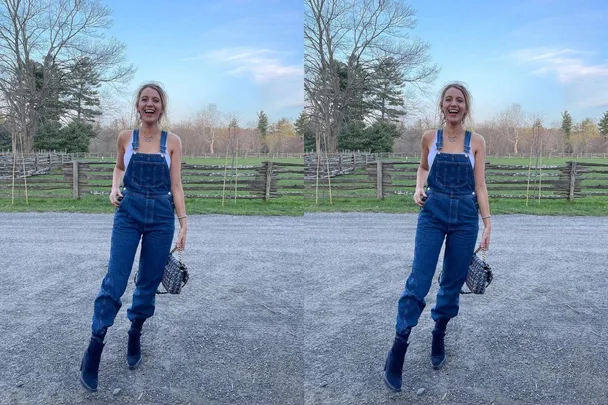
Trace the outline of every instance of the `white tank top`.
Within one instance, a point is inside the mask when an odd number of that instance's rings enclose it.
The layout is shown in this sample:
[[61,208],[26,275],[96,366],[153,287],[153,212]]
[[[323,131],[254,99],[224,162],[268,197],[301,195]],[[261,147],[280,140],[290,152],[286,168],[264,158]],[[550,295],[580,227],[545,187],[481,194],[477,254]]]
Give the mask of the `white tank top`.
[[[123,160],[125,169],[126,170],[130,161],[131,157],[133,153],[134,131],[132,131],[130,140],[126,148]],[[171,161],[170,154],[165,152],[164,156],[168,166],[170,169]],[[168,134],[167,137],[168,139]]]
[[[431,168],[438,151],[437,152],[438,131],[435,132],[435,137],[429,150],[428,158],[428,162],[429,170]],[[475,167],[475,158],[473,153],[472,152],[468,154],[469,159],[473,168]]]

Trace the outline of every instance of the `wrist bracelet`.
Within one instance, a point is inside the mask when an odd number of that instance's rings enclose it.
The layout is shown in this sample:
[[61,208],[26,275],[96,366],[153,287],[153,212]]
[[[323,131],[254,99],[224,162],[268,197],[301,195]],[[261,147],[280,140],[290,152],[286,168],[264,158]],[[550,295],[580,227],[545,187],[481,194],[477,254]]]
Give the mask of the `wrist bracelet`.
[[481,218],[482,220],[485,219],[489,218],[492,216],[490,215],[486,216],[482,216]]
[[181,219],[188,217],[186,216],[188,215],[184,215],[182,216],[178,216],[177,218],[178,220]]

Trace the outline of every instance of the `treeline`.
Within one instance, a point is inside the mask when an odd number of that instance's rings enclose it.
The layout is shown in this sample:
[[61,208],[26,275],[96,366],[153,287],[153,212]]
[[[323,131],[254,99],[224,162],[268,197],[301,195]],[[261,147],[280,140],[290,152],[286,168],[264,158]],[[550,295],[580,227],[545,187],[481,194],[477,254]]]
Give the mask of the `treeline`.
[[[297,127],[297,122],[292,122],[287,118],[281,118],[275,121],[270,120],[264,110],[258,113],[257,125],[250,123],[243,127],[236,115],[220,112],[215,104],[209,104],[189,119],[178,122],[172,122],[165,128],[177,134],[181,138],[184,155],[192,155],[237,153],[297,153],[303,151],[304,138]],[[107,124],[96,128],[97,136],[91,140],[89,151],[97,153],[116,153],[116,144],[118,133],[123,130],[133,128],[137,124],[128,118],[118,118]]]

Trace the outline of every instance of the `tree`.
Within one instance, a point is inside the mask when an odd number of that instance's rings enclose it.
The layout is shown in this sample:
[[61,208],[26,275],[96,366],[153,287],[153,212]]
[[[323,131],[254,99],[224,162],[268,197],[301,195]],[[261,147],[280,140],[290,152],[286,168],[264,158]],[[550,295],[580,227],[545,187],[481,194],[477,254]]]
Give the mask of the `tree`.
[[[380,61],[390,57],[394,58],[395,63],[404,73],[404,83],[419,85],[433,81],[439,70],[437,66],[429,66],[428,45],[419,40],[410,40],[406,32],[415,26],[414,9],[398,0],[305,0],[305,21],[304,28],[305,52],[304,69],[305,73],[304,84],[306,102],[311,110],[311,116],[319,130],[317,135],[326,139],[327,151],[331,153],[336,151],[341,126],[345,123],[343,115],[346,108],[360,91],[370,87],[371,74]],[[341,77],[339,60],[346,64],[346,81]]]
[[97,117],[101,115],[99,89],[101,85],[100,80],[100,74],[96,71],[92,62],[88,57],[84,57],[77,60],[70,70],[71,74],[68,83],[66,106],[67,113],[71,112],[74,118],[86,122],[94,122]]
[[90,140],[96,136],[93,126],[89,123],[83,121],[75,120],[64,127],[61,127],[59,122],[53,121],[49,121],[41,125],[40,124],[38,136],[35,138],[34,145],[35,149],[42,150],[49,150],[64,151],[69,153],[84,152],[88,152],[89,148]]
[[315,150],[315,132],[310,117],[306,114],[305,110],[303,110],[294,124],[294,128],[297,135],[303,140],[304,144],[304,152],[311,152]]
[[[221,114],[217,108],[217,104],[208,104],[203,110],[196,113],[195,116],[195,123],[200,129],[202,133],[202,140],[209,144],[209,150],[211,154],[215,154],[215,144],[218,133],[218,127],[220,126]],[[201,154],[203,151],[201,146],[201,148]]]
[[580,124],[580,130],[579,135],[581,143],[584,146],[586,154],[588,151],[589,144],[592,139],[600,138],[600,134],[596,125],[592,118],[585,118]]
[[124,66],[124,45],[113,39],[104,38],[102,31],[111,26],[110,9],[96,0],[0,0],[0,97],[5,103],[0,107],[5,114],[15,130],[14,136],[18,136],[23,140],[25,152],[31,150],[42,111],[57,100],[57,93],[68,87],[66,83],[72,76],[72,70],[78,65],[76,61],[87,58],[95,71],[100,72],[99,83],[117,86],[130,80],[135,70],[133,66]]
[[606,111],[601,119],[598,124],[599,133],[600,133],[602,138],[604,139],[608,139],[608,111]]
[[257,128],[260,134],[261,140],[261,153],[268,153],[269,149],[266,138],[268,130],[268,118],[264,111],[260,111],[258,114],[258,123]]
[[571,135],[573,123],[572,122],[572,118],[568,111],[564,111],[562,114],[562,123],[561,128],[564,133],[565,137],[565,153],[572,153],[573,151],[571,139]]
[[507,109],[500,113],[498,120],[507,138],[513,145],[513,153],[517,154],[520,152],[518,148],[522,133],[522,124],[524,120],[524,114],[520,104],[511,104]]
[[404,74],[399,68],[395,59],[390,56],[379,61],[375,69],[375,73],[373,77],[372,95],[370,100],[371,108],[375,113],[375,115],[380,121],[398,122],[401,117],[405,115],[404,106],[404,98],[403,87],[405,83],[404,78]]

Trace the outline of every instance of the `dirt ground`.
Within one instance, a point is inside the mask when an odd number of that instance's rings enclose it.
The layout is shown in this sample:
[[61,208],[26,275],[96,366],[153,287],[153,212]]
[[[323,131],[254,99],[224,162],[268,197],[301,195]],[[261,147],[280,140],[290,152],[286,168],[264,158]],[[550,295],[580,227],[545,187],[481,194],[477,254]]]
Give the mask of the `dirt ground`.
[[107,267],[112,220],[111,214],[0,214],[2,256],[0,270],[2,289],[0,296],[0,404],[289,404],[296,398],[303,402],[303,363],[301,325],[303,313],[300,236],[302,219],[272,217],[189,216],[188,244],[183,258],[192,275],[180,296],[157,295],[155,315],[145,324],[142,339],[143,360],[139,369],[132,371],[125,365],[128,323],[126,316],[134,286],[131,282],[123,298],[123,306],[107,336],[100,368],[98,393],[87,393],[78,380],[80,360],[88,342],[94,300]]
[[140,369],[129,371],[125,360],[128,323],[126,313],[134,287],[131,282],[123,298],[123,307],[107,337],[101,365],[99,392],[87,393],[78,382],[78,367],[89,336],[93,301],[107,267],[112,215],[96,214],[21,213],[0,215],[1,232],[0,361],[0,404],[472,404],[606,404],[608,352],[603,345],[608,331],[608,290],[606,237],[608,218],[576,217],[495,216],[489,261],[496,275],[485,296],[461,296],[461,314],[450,323],[446,338],[447,364],[437,372],[430,367],[431,312],[437,287],[435,283],[427,299],[427,307],[411,337],[405,364],[403,393],[391,393],[382,382],[382,366],[393,337],[397,301],[410,269],[416,218],[413,214],[307,214],[303,218],[207,216],[190,216],[188,246],[184,256],[192,277],[181,296],[157,296],[157,314],[146,323],[142,340],[144,358]]
[[567,405],[608,403],[608,351],[605,346],[608,329],[608,304],[607,249],[608,218],[575,217],[493,216],[493,237],[487,261],[494,267],[495,279],[484,296],[461,296],[460,315],[449,324],[446,339],[447,362],[442,370],[433,370],[430,365],[431,328],[430,309],[434,304],[438,285],[434,283],[418,326],[413,330],[405,362],[403,392],[393,393],[386,389],[382,379],[384,360],[392,342],[398,299],[410,270],[416,215],[368,214],[307,214],[304,229],[308,230],[305,245],[308,252],[314,252],[314,261],[306,268],[305,321],[305,404],[536,404]]

